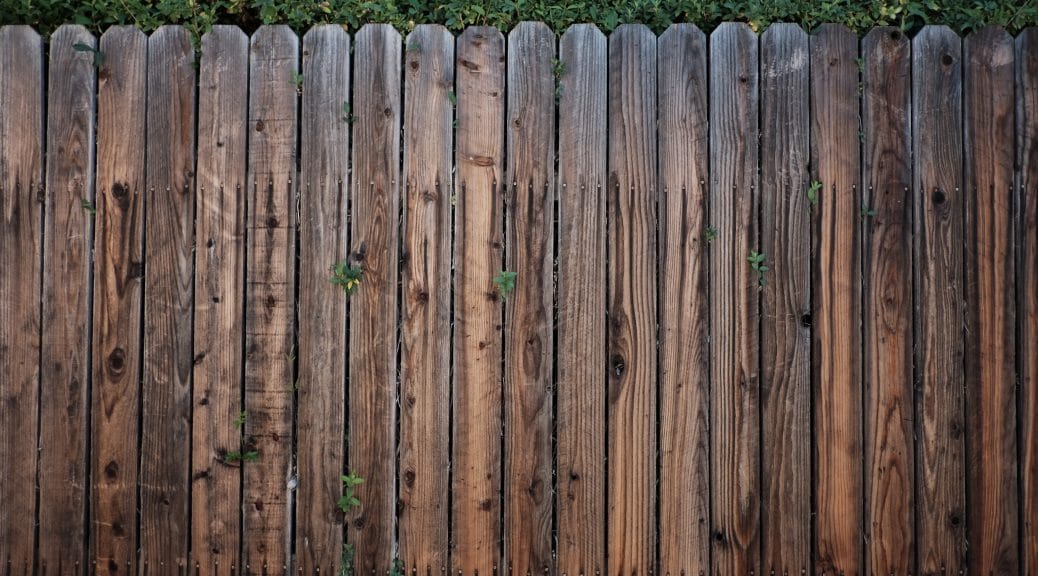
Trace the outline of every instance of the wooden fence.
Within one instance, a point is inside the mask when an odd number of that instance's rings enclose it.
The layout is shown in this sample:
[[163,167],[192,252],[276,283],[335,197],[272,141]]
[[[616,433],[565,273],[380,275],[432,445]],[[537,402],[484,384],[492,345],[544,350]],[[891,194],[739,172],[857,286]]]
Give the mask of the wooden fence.
[[[237,28],[216,26],[196,49],[184,28],[112,28],[98,40],[80,26],[62,26],[48,43],[24,26],[0,31],[0,574],[339,574],[351,548],[353,573],[425,576],[788,574],[1035,574],[1038,566],[1038,31],[979,30],[962,39],[944,27],[927,27],[912,39],[889,27],[859,38],[842,27],[772,26],[759,36],[743,24],[724,24],[707,36],[691,25],[675,25],[658,37],[644,26],[623,25],[608,37],[592,26],[574,26],[558,38],[542,24],[524,23],[508,34],[472,27],[456,38],[440,26],[419,26],[404,38],[389,26],[318,27],[299,37],[287,27],[262,27],[250,38]],[[330,265],[346,260],[364,270],[352,297],[331,281]],[[348,469],[365,479],[346,514],[337,506]],[[517,272],[509,294],[500,271]]]

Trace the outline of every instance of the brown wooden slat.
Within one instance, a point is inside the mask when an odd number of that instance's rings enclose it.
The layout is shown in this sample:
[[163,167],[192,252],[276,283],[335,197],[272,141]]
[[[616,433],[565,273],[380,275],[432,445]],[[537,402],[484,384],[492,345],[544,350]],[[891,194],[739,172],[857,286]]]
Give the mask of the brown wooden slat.
[[382,574],[391,567],[395,529],[395,478],[397,382],[397,300],[399,244],[400,169],[399,165],[401,105],[400,101],[401,37],[390,25],[365,25],[355,36],[353,184],[351,207],[351,259],[364,268],[363,282],[350,305],[349,406],[350,410],[349,467],[366,480],[357,490],[361,505],[349,524],[348,538],[357,552],[355,567],[359,574]]
[[965,567],[965,469],[963,439],[963,311],[962,198],[961,49],[959,37],[946,27],[927,26],[913,39],[913,121],[915,232],[916,335],[917,405],[917,498],[918,570],[920,574],[956,573]]
[[760,573],[759,501],[760,497],[759,454],[759,433],[760,413],[758,367],[759,360],[758,323],[759,289],[757,277],[746,259],[757,244],[758,86],[758,46],[756,34],[745,24],[725,23],[715,29],[710,38],[710,176],[710,226],[718,231],[710,247],[711,309],[711,418],[712,552],[713,574]]
[[966,323],[965,328],[966,399],[967,511],[966,537],[969,544],[969,572],[976,574],[1020,574],[1017,505],[1017,478],[1014,247],[1012,222],[1014,172],[1014,42],[1002,28],[984,27],[970,34],[963,43],[964,80],[963,93],[965,144],[965,230],[964,234]]
[[659,187],[662,192],[659,208],[659,282],[660,474],[660,573],[691,576],[710,572],[710,522],[709,383],[710,361],[708,347],[709,302],[707,208],[709,113],[708,109],[706,36],[692,24],[671,25],[658,39],[658,102]]
[[452,572],[491,574],[500,563],[501,453],[502,308],[493,280],[503,267],[502,200],[499,187],[503,187],[505,77],[504,40],[500,32],[490,27],[469,27],[456,39],[456,162],[454,331],[452,502]]
[[248,100],[248,37],[237,27],[219,25],[203,36],[199,72],[196,197],[194,368],[193,377],[191,523],[192,563],[200,565],[202,574],[224,575],[240,565],[241,493],[241,467],[225,463],[225,453],[240,449],[241,430],[233,424],[242,412],[243,329],[245,254],[246,155]]
[[407,36],[405,54],[404,153],[404,178],[406,190],[402,236],[403,251],[401,317],[401,401],[399,486],[402,509],[400,516],[400,557],[408,569],[434,573],[447,569],[449,541],[449,484],[444,481],[444,470],[449,469],[451,290],[451,204],[452,196],[453,108],[449,98],[454,86],[454,36],[440,25],[420,25]]
[[[297,111],[298,36],[287,26],[262,26],[252,35],[250,51],[249,133],[247,255],[245,315],[245,437],[240,448],[243,458],[233,463],[242,467],[244,476],[244,499],[243,559],[246,574],[281,569],[289,563],[287,547],[291,520],[288,481],[291,474],[292,419],[294,390],[293,361],[296,353],[293,334],[295,283],[295,170]],[[245,453],[256,451],[255,462],[244,458]]]
[[606,175],[607,142],[606,137],[607,44],[605,36],[593,25],[571,26],[562,36],[559,49],[562,72],[559,84],[558,189],[557,370],[557,482],[556,506],[558,527],[557,572],[566,575],[598,574],[605,569],[605,374],[605,281],[605,202],[603,191]]
[[506,269],[517,273],[514,291],[506,296],[504,385],[505,395],[505,558],[510,570],[517,574],[544,573],[554,567],[552,559],[552,420],[554,257],[554,192],[555,80],[554,76],[555,34],[543,23],[523,22],[513,29],[508,37],[507,126],[508,165],[507,170]]
[[868,536],[864,574],[915,574],[913,392],[913,312],[912,285],[908,280],[912,273],[912,204],[909,191],[912,184],[911,141],[910,41],[899,29],[888,27],[875,29],[862,40],[863,88],[862,104],[863,158],[862,235],[863,239],[862,310],[864,356],[863,372],[866,389],[864,400],[865,532]]
[[104,59],[98,74],[96,234],[94,244],[94,273],[91,483],[91,556],[99,574],[136,574],[138,557],[138,450],[141,349],[141,303],[145,263],[143,259],[145,172],[145,135],[147,74],[147,36],[132,26],[111,27],[101,38],[100,51]]
[[758,252],[764,255],[768,270],[759,276],[762,292],[761,322],[762,496],[761,528],[763,535],[762,570],[796,574],[811,568],[811,332],[810,328],[811,284],[811,205],[805,192],[810,182],[809,67],[808,35],[795,24],[771,24],[761,37],[761,123],[760,238]]
[[65,574],[85,560],[87,480],[88,419],[90,410],[87,388],[90,376],[91,256],[94,220],[82,201],[94,202],[96,73],[92,54],[73,49],[75,43],[96,47],[96,40],[83,26],[64,25],[51,34],[47,110],[47,148],[44,235],[43,307],[40,418],[49,425],[40,429],[39,450],[39,569]]
[[148,40],[147,185],[145,235],[146,288],[144,300],[144,340],[141,429],[141,558],[152,567],[169,570],[187,565],[190,528],[188,481],[190,472],[192,342],[195,198],[192,189],[195,166],[195,61],[190,32],[180,26],[162,26]]
[[0,29],[0,271],[0,373],[5,381],[0,388],[0,422],[4,422],[0,442],[0,519],[0,561],[15,567],[33,570],[36,474],[38,461],[37,442],[40,346],[41,329],[40,316],[42,249],[40,236],[42,219],[43,69],[43,47],[40,35],[27,26],[5,26]]
[[862,486],[862,387],[860,230],[863,223],[859,182],[861,176],[860,137],[853,128],[859,121],[858,37],[843,25],[824,25],[811,36],[811,118],[814,179],[822,185],[810,209],[814,237],[812,340],[816,477],[813,481],[816,515],[816,574],[862,574],[863,491]]
[[609,245],[608,256],[608,397],[607,412],[608,494],[607,531],[610,575],[620,576],[651,571],[655,563],[657,361],[656,348],[656,201],[658,192],[656,182],[656,36],[644,25],[621,25],[609,38],[609,177],[607,199]]

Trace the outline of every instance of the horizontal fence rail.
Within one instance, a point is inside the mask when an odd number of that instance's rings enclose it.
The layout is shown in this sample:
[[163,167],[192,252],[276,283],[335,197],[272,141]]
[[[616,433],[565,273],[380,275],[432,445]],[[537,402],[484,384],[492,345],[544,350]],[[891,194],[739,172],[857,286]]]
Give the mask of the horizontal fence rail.
[[744,24],[725,23],[707,36],[692,24],[675,24],[658,37],[642,25],[622,25],[608,36],[588,24],[561,33],[528,21],[508,33],[476,26],[456,37],[440,26],[422,24],[404,36],[388,25],[319,26],[301,37],[285,26],[262,26],[250,37],[236,27],[217,26],[196,41],[186,29],[114,27],[97,39],[81,26],[61,26],[47,42],[27,26],[0,27],[0,576],[31,574],[466,576],[910,575],[1038,573],[1038,30],[980,29],[963,38],[934,25],[909,38],[896,28],[877,28],[861,39],[842,26],[773,25],[759,35]]

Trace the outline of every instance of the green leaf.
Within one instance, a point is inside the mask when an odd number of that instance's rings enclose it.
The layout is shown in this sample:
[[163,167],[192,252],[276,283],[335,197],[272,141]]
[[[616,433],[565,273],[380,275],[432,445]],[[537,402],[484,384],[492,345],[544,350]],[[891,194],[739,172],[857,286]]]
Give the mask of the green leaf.
[[514,290],[517,273],[515,271],[501,271],[494,277],[493,282],[498,292],[502,298],[505,298]]

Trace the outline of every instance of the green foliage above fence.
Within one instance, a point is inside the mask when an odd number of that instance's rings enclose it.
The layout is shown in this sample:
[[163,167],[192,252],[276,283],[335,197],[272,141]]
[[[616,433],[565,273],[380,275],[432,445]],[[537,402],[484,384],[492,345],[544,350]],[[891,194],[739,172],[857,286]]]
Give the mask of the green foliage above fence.
[[96,32],[115,24],[134,24],[148,32],[163,24],[183,24],[198,35],[216,23],[238,24],[248,30],[260,24],[285,23],[301,31],[320,23],[342,23],[353,30],[368,22],[389,22],[405,33],[421,23],[440,23],[457,32],[468,25],[493,25],[505,30],[524,20],[544,21],[558,32],[574,23],[593,22],[608,32],[624,22],[641,22],[660,32],[672,22],[693,22],[708,32],[722,21],[744,21],[758,30],[775,21],[796,22],[809,29],[826,22],[841,23],[860,33],[879,25],[895,25],[910,33],[926,24],[945,24],[962,34],[986,24],[1003,26],[1013,33],[1027,26],[1038,25],[1038,3],[1033,0],[883,0],[868,2],[854,0],[537,0],[263,0],[0,0],[0,24],[30,24],[46,34],[65,22],[84,24]]

